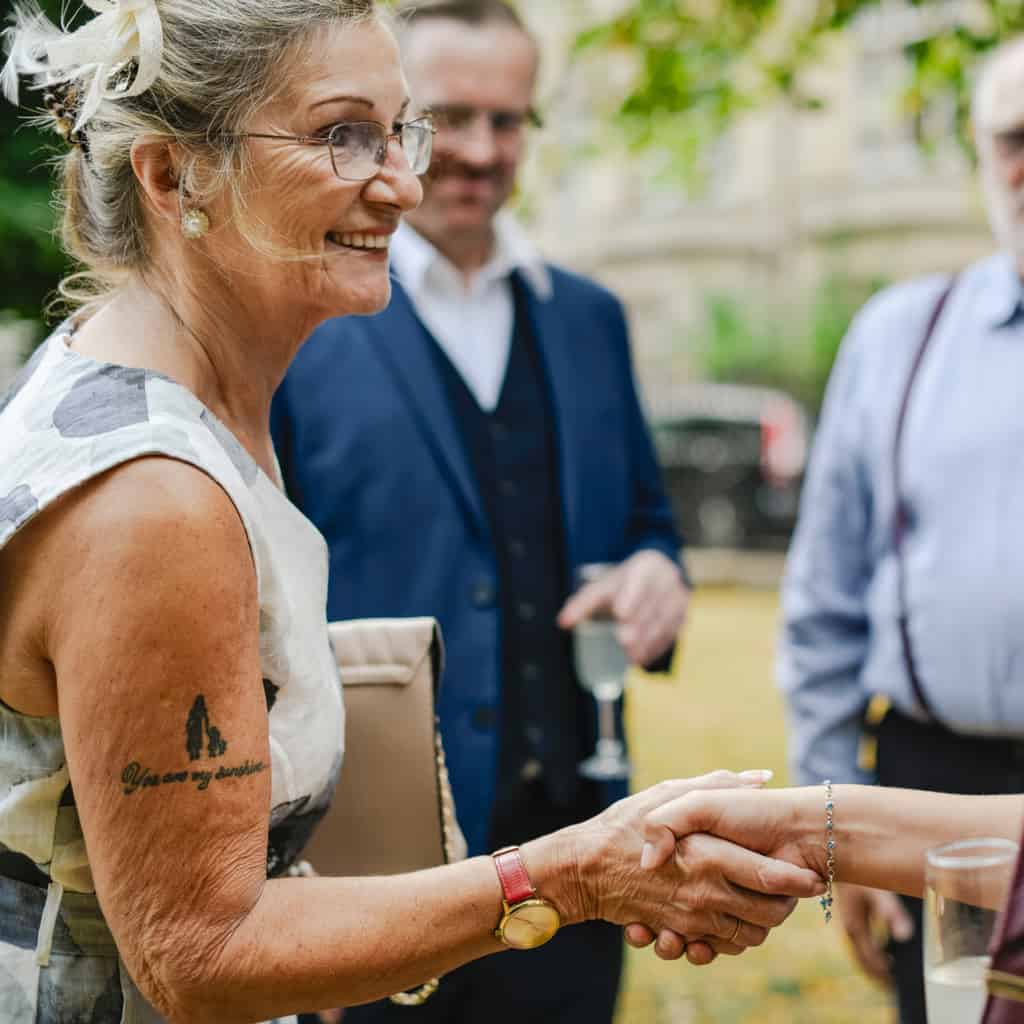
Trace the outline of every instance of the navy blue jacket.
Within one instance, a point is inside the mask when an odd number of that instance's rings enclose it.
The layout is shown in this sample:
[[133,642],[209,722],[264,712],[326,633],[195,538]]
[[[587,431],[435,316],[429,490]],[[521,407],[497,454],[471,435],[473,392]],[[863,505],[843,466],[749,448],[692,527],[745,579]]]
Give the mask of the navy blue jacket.
[[[300,351],[274,401],[272,426],[284,480],[290,496],[323,533],[330,547],[329,619],[433,615],[441,622],[447,655],[439,712],[458,814],[473,853],[484,851],[495,789],[500,732],[493,727],[501,708],[499,582],[488,524],[431,345],[399,283],[395,282],[391,305],[377,316],[343,318],[321,325]],[[635,389],[626,325],[620,303],[596,283],[551,267],[554,293],[544,301],[529,290],[528,307],[551,390],[557,427],[567,565],[619,560],[642,548],[654,548],[677,560],[679,542]]]

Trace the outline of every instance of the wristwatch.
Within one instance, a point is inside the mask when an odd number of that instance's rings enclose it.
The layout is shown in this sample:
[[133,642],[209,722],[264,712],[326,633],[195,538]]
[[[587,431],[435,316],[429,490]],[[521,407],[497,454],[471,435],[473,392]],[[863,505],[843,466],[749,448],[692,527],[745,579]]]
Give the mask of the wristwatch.
[[502,917],[494,933],[504,944],[514,949],[524,950],[536,948],[548,942],[560,928],[561,920],[558,910],[551,903],[539,896],[530,879],[518,847],[513,846],[499,850],[492,855],[502,889]]

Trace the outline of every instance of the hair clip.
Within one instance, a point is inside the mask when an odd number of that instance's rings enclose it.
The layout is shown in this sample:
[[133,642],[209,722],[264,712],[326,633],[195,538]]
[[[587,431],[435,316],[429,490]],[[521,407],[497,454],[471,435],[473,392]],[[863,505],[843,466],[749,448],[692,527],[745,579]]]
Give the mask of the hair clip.
[[88,147],[87,139],[83,129],[75,130],[75,121],[80,94],[76,87],[67,83],[53,83],[48,86],[43,94],[43,102],[48,112],[54,121],[54,131],[68,144],[81,148],[87,155]]
[[[140,95],[152,87],[159,75],[163,51],[163,29],[157,0],[84,0],[84,4],[98,15],[72,32],[57,31],[44,17],[40,24],[45,36],[13,50],[0,76],[0,86],[7,97],[16,102],[18,75],[32,74],[55,97],[47,106],[54,109],[59,133],[75,144],[81,144],[81,138],[70,138],[81,132],[106,100],[114,101]],[[76,87],[74,109],[54,83],[73,82]],[[73,116],[72,131],[65,130],[63,122],[69,116]]]

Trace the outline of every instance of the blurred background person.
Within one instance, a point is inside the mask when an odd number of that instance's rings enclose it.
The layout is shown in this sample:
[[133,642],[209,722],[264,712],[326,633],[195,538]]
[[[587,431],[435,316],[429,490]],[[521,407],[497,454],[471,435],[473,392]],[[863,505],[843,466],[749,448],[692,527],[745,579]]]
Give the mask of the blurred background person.
[[[401,227],[393,243],[394,294],[387,310],[374,318],[325,324],[308,342],[274,400],[273,431],[287,492],[323,533],[330,547],[329,618],[434,615],[441,621],[448,655],[439,714],[458,813],[472,855],[567,825],[600,809],[625,791],[625,784],[582,780],[576,765],[595,748],[593,702],[579,687],[573,669],[569,628],[596,612],[619,620],[618,637],[633,664],[666,668],[686,611],[688,591],[678,558],[679,543],[635,389],[624,313],[617,299],[594,283],[547,264],[503,208],[513,191],[533,110],[539,48],[512,8],[499,0],[454,0],[409,8],[400,34],[411,91],[437,117],[436,158],[426,178],[423,206]],[[483,960],[452,975],[418,1015],[424,1022],[539,1019],[594,1024],[613,1019],[623,948],[617,928],[589,923],[558,936],[538,957]],[[584,563],[620,563],[617,570],[570,596],[574,568]],[[347,1022],[401,1020],[408,1011],[384,1003],[346,1012]]]
[[[1001,251],[954,276],[917,279],[885,291],[864,308],[844,341],[826,396],[783,588],[784,623],[779,658],[779,679],[788,703],[792,761],[799,782],[878,780],[883,785],[974,794],[1024,791],[1024,547],[1020,535],[1024,517],[1023,430],[1019,382],[1024,371],[1024,318],[1021,307],[1024,266],[1024,42],[1016,39],[995,52],[979,79],[972,106],[975,133],[990,222]],[[861,966],[874,978],[895,983],[902,1024],[925,1024],[920,902],[845,884],[838,896],[839,913]]]

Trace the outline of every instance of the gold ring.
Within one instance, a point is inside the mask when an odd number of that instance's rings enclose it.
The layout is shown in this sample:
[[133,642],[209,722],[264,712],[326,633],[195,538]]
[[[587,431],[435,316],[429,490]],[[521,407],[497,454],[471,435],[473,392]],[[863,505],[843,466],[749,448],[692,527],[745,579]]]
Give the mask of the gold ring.
[[734,944],[737,937],[739,933],[743,923],[741,919],[737,918],[735,928],[733,932],[727,941],[730,944]]

